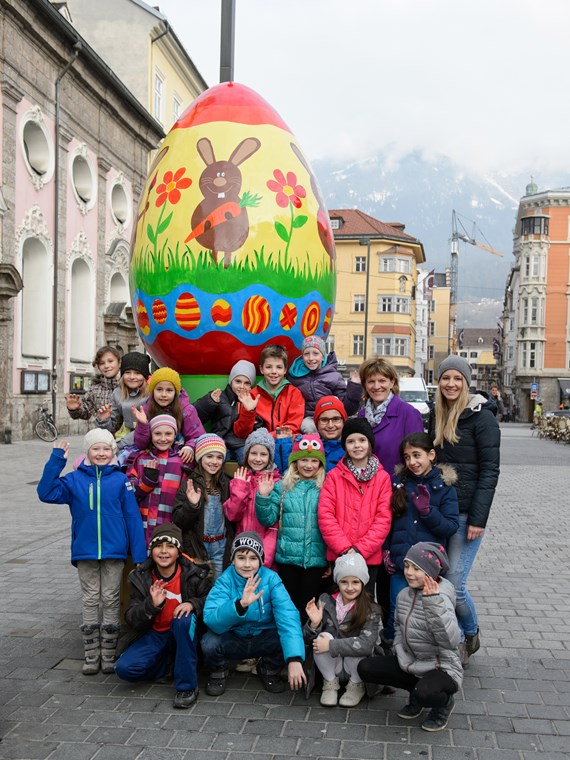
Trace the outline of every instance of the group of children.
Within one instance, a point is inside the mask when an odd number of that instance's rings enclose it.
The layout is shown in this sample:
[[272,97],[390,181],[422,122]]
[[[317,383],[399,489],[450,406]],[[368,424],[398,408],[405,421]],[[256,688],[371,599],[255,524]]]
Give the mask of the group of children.
[[[321,704],[355,706],[364,698],[365,682],[397,686],[410,692],[410,700],[399,716],[410,719],[430,707],[424,730],[445,728],[463,674],[457,652],[461,636],[455,615],[453,586],[440,577],[447,567],[445,543],[458,527],[458,510],[452,471],[436,467],[432,440],[422,432],[407,437],[400,446],[402,467],[398,473],[386,473],[374,452],[374,433],[366,418],[347,418],[342,396],[350,406],[345,384],[321,338],[310,336],[287,376],[287,354],[281,346],[271,345],[262,350],[258,385],[254,365],[242,359],[232,369],[226,390],[216,389],[192,405],[175,370],[163,367],[148,377],[148,357],[133,351],[118,362],[114,349],[100,350],[95,358],[103,379],[92,386],[92,398],[67,397],[73,417],[95,410],[97,425],[85,438],[85,457],[73,472],[61,477],[69,447],[57,442],[37,489],[41,501],[69,504],[72,518],[72,562],[78,569],[83,599],[84,673],[113,672],[130,682],[165,677],[172,661],[176,691],[174,707],[187,708],[197,699],[197,663],[200,650],[208,672],[207,694],[222,695],[231,665],[257,670],[265,689],[277,693],[288,686],[312,691],[317,674],[322,681]],[[298,433],[312,428],[308,419],[329,411],[342,418],[341,458],[335,448],[335,467],[327,468],[327,447],[317,432]],[[125,615],[134,640],[115,662],[118,635],[121,575],[129,554],[135,566],[129,575],[130,595]],[[391,614],[384,626],[371,594],[381,563],[391,574]],[[240,463],[231,478],[223,467],[228,457]],[[103,384],[111,397],[103,399]]]

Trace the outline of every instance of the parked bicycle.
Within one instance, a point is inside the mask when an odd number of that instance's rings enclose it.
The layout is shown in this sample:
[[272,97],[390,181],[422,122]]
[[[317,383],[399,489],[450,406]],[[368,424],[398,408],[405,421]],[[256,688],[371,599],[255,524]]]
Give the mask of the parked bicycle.
[[40,406],[37,410],[38,419],[34,428],[35,433],[42,441],[51,442],[56,440],[58,436],[58,431],[51,413],[47,407]]

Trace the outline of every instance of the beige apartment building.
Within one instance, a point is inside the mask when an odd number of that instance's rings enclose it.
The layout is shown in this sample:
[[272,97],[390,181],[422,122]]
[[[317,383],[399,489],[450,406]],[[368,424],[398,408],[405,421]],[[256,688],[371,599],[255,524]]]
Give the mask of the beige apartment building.
[[428,385],[435,384],[440,363],[447,355],[454,352],[455,343],[454,339],[455,323],[455,305],[451,305],[450,272],[440,273],[431,272],[428,276],[427,283],[424,287],[424,292],[427,303],[427,359],[424,379]]
[[329,211],[336,246],[337,292],[334,322],[328,341],[329,350],[334,350],[340,363],[348,371],[358,367],[364,359],[376,356],[388,357],[402,375],[413,374],[416,337],[416,304],[417,266],[425,261],[424,249],[420,241],[404,232],[405,226],[399,223],[386,224],[358,210],[342,209]]

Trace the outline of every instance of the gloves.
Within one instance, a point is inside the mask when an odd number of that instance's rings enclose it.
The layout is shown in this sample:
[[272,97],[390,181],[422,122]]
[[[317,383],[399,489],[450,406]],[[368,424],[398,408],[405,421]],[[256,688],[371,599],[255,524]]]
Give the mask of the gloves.
[[417,511],[421,516],[428,516],[430,509],[430,496],[428,488],[422,484],[418,484],[418,494],[414,498],[414,504]]
[[384,549],[382,553],[383,561],[386,571],[391,575],[395,573],[397,569],[393,562],[392,562],[390,554],[390,550]]

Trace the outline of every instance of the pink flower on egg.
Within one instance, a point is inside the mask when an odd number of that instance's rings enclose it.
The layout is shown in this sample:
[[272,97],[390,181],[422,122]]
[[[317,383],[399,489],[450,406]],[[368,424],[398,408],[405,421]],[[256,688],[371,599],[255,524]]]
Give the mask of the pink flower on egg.
[[272,191],[276,193],[276,202],[279,207],[286,208],[290,203],[296,208],[300,208],[302,204],[301,199],[306,197],[306,189],[301,185],[297,184],[297,178],[295,173],[288,171],[286,177],[281,170],[275,169],[273,173],[274,180],[267,181],[267,187]]

